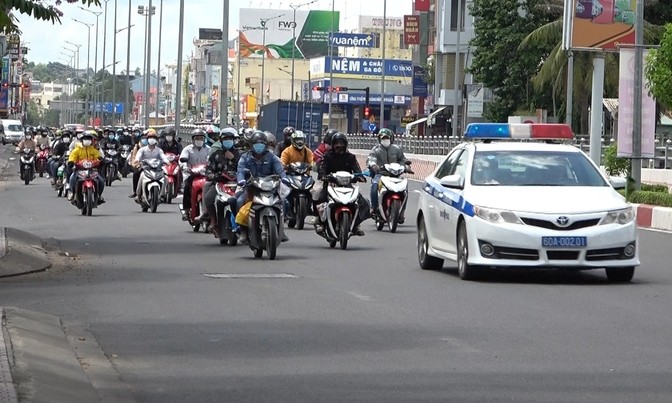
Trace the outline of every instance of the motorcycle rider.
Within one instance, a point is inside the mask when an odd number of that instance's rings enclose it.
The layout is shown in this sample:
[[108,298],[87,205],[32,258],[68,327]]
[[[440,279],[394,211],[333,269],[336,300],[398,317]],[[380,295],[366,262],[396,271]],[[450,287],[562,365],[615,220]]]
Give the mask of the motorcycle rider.
[[[285,148],[282,152],[281,157],[281,161],[286,170],[290,164],[298,162],[305,162],[310,167],[313,163],[313,153],[309,148],[305,146],[306,140],[306,135],[301,131],[294,130],[290,136],[290,146]],[[292,210],[287,197],[284,201],[285,210],[287,215],[291,215]]]
[[[115,135],[114,130],[108,127],[104,131],[105,135],[106,136],[99,141],[99,147],[101,151],[105,152],[105,150],[111,150],[120,151],[121,146]],[[121,172],[118,171],[115,180],[121,181],[122,177]],[[114,157],[117,161],[117,166],[120,167],[119,160],[119,154]],[[103,176],[106,175],[106,172],[102,171]]]
[[[75,192],[77,181],[77,174],[74,169],[76,163],[83,160],[100,160],[102,156],[98,149],[93,146],[94,131],[87,130],[82,134],[81,141],[81,146],[75,148],[70,154],[68,161],[71,173],[69,180],[69,189],[72,189],[68,196],[69,201],[74,201]],[[96,178],[98,194],[98,204],[103,204],[105,201],[102,196],[104,188],[104,178],[99,174]]]
[[164,135],[159,144],[159,148],[161,148],[164,153],[171,153],[179,156],[183,150],[181,143],[177,142],[175,138],[176,132],[174,127],[170,127],[164,131]]
[[48,169],[51,176],[51,184],[54,185],[56,181],[57,172],[60,158],[64,156],[67,151],[68,151],[72,135],[70,131],[66,130],[61,134],[60,139],[56,140],[53,145],[52,150],[52,154],[50,159],[48,163]]
[[120,129],[122,128],[118,129],[117,129],[116,133],[117,135],[117,139],[120,145],[128,145],[132,146],[133,144],[133,138],[130,134],[126,129]]
[[48,149],[50,146],[50,140],[48,136],[48,129],[40,126],[37,131],[35,140],[37,147],[39,147],[43,145],[47,147]]
[[[384,128],[379,131],[378,136],[379,144],[373,147],[367,158],[367,165],[372,175],[370,194],[371,206],[371,213],[376,215],[378,203],[378,185],[381,176],[380,172],[380,168],[389,163],[397,163],[405,166],[407,160],[400,146],[393,143],[393,134],[390,129]],[[405,219],[404,215],[405,211],[405,205],[404,208],[400,213],[398,220],[400,224],[404,223]],[[407,172],[411,169],[406,166]]]
[[[236,172],[237,170],[240,154],[235,147],[235,129],[231,128],[225,128],[221,133],[219,142],[215,143],[211,149],[208,160],[210,174],[203,190],[206,211],[199,217],[199,221],[204,222],[210,217],[210,227],[213,232],[217,230],[216,222],[215,207],[217,192],[215,184],[220,178],[222,173],[229,172]],[[237,210],[235,205],[231,205],[231,210],[235,216]]]
[[[36,153],[37,143],[33,140],[34,134],[33,127],[29,127],[25,129],[24,137],[17,146],[17,152],[21,152],[27,148]],[[22,176],[23,172],[23,164],[19,164],[20,168],[19,172]]]
[[[340,171],[361,174],[361,169],[354,154],[350,153],[347,149],[348,143],[347,137],[344,133],[336,132],[331,138],[332,149],[326,153],[319,167],[318,179],[326,180],[327,175]],[[360,227],[361,222],[368,218],[369,208],[368,203],[364,197],[360,193],[358,199],[359,213],[355,220],[354,226],[352,230],[352,235],[363,236],[364,232]],[[327,201],[328,191],[328,184],[324,183],[318,196],[314,203],[314,211],[318,212],[318,205]],[[317,226],[317,233],[323,233],[325,222],[322,222],[318,213],[317,217],[320,222]],[[361,182],[367,182],[363,176],[356,179]]]
[[[135,156],[134,165],[141,167],[144,161],[150,159],[158,159],[162,160],[164,164],[168,164],[169,162],[163,152],[158,146],[158,135],[154,129],[148,129],[146,136],[147,144],[138,150]],[[140,187],[140,181],[138,181],[135,188],[136,198],[134,199],[138,204],[142,204],[142,190]]]
[[328,129],[323,136],[323,140],[317,148],[314,153],[314,163],[319,166],[325,154],[330,150],[331,150],[332,138],[335,133],[338,131],[334,129]]
[[219,133],[220,131],[218,127],[213,125],[211,125],[207,127],[206,132],[206,145],[210,147],[216,142],[219,137]]
[[76,139],[73,141],[71,141],[69,149],[72,152],[77,146],[81,146],[82,144],[81,140],[83,136],[85,130],[79,127],[75,130],[76,135]]
[[[210,147],[205,145],[206,133],[203,129],[195,129],[192,133],[192,144],[185,147],[182,151],[179,158],[183,171],[190,173],[192,168],[197,165],[207,164]],[[184,212],[182,218],[183,221],[187,221],[191,206],[191,195],[194,176],[190,175],[184,182],[183,203],[183,208]]]
[[136,188],[138,187],[139,180],[142,173],[140,163],[136,163],[136,157],[139,150],[143,147],[148,145],[148,140],[146,134],[141,134],[137,142],[132,150],[130,155],[128,161],[133,167],[132,188],[132,193],[127,197],[132,198],[137,198]]
[[266,135],[268,146],[269,151],[275,154],[277,145],[276,142],[276,136],[269,131],[262,132]]
[[287,126],[283,131],[283,141],[278,144],[276,151],[276,156],[281,157],[284,150],[292,145],[292,135],[296,130],[295,128],[291,126]]
[[250,128],[245,128],[247,129],[243,129],[242,134],[238,140],[236,147],[239,151],[241,154],[250,150],[250,140],[252,136],[255,132],[255,130]]
[[[269,151],[268,139],[265,133],[261,131],[256,131],[252,136],[250,140],[251,150],[245,153],[240,157],[237,168],[237,183],[239,187],[243,188],[247,183],[245,175],[247,169],[253,177],[261,177],[273,175],[279,175],[283,180],[286,176],[284,169],[280,160],[273,152]],[[248,193],[245,188],[237,194],[236,210],[243,206],[248,199]],[[242,243],[248,243],[248,228],[245,226],[241,226],[241,235],[240,239]],[[289,239],[283,234],[283,243]]]

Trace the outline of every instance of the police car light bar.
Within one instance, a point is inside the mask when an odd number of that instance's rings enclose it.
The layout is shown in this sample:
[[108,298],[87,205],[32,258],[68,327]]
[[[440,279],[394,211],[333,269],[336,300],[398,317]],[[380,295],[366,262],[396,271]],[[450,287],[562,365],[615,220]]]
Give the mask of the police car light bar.
[[464,137],[467,139],[527,139],[550,140],[560,140],[573,139],[573,134],[570,127],[565,124],[517,124],[495,123],[472,123],[467,126]]

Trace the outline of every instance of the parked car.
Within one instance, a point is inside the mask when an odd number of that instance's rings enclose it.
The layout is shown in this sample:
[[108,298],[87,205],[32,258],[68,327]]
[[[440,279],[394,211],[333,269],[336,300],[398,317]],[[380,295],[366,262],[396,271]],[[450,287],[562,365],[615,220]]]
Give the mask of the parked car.
[[0,126],[0,135],[3,139],[1,141],[3,145],[7,144],[11,144],[15,145],[19,143],[23,137],[24,133],[24,128],[19,120],[15,120],[3,119]]

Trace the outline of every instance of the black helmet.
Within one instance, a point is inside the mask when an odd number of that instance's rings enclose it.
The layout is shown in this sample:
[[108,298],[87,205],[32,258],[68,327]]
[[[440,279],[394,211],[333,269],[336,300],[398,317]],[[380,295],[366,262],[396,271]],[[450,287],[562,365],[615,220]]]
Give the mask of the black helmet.
[[174,127],[172,126],[164,130],[164,134],[167,136],[175,136],[176,132]]
[[325,132],[324,136],[323,141],[326,145],[331,145],[333,140],[333,135],[337,133],[338,133],[338,131],[334,129],[329,129]]
[[343,142],[345,145],[346,150],[348,146],[348,141],[347,136],[343,133],[339,132],[335,132],[331,138],[331,143],[333,147],[333,144],[339,141]]
[[202,136],[205,140],[206,134],[206,133],[204,130],[200,129],[195,129],[194,131],[193,129],[191,136],[191,137],[193,141],[195,137]]
[[256,144],[262,143],[266,145],[268,145],[268,139],[265,133],[261,131],[257,130],[251,136],[249,141],[251,145]]
[[266,135],[267,141],[267,145],[270,147],[275,148],[276,144],[276,139],[275,135],[268,131],[265,131],[264,134]]
[[29,126],[27,126],[24,133],[27,135],[32,135],[34,134],[34,130],[33,127]]
[[122,136],[124,132],[124,129],[120,128],[119,127],[116,131],[116,133],[118,136]]
[[294,127],[290,126],[288,126],[284,129],[283,130],[283,135],[285,139],[287,139],[291,138],[291,135],[296,131]]

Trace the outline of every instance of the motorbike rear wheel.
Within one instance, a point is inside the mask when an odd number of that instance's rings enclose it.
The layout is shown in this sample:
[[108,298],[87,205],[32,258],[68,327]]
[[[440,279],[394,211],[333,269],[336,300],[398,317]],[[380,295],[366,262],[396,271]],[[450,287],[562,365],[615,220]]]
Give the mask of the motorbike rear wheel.
[[107,168],[106,173],[106,186],[111,186],[113,182],[116,177],[116,173],[115,172],[114,167],[111,163]]
[[220,245],[226,245],[229,239],[228,237],[226,221],[228,219],[221,211],[217,211],[217,232],[219,235],[219,241]]
[[399,199],[394,199],[391,203],[389,212],[388,225],[390,232],[395,233],[397,229],[401,207],[401,203]]
[[347,248],[349,237],[350,227],[351,221],[351,217],[349,212],[343,212],[340,219],[339,228],[339,234],[340,248],[345,251]]
[[298,200],[298,205],[296,211],[296,228],[301,231],[304,227],[308,208],[307,203],[307,199],[304,197],[300,197]]
[[87,191],[86,198],[86,202],[84,207],[86,210],[86,215],[91,217],[92,213],[93,207],[95,200],[94,191],[92,188],[88,188]]
[[44,163],[40,162],[38,166],[38,169],[39,177],[43,177],[44,176],[45,166],[44,168]]
[[151,189],[150,202],[151,213],[156,213],[159,202],[160,195],[159,194],[159,189],[158,187],[154,187]]
[[169,182],[166,186],[165,195],[166,193],[166,202],[167,204],[171,204],[172,203],[174,187],[173,183]]
[[264,221],[264,225],[267,236],[266,237],[266,249],[267,255],[269,260],[275,260],[279,241],[278,228],[273,217],[265,217]]

